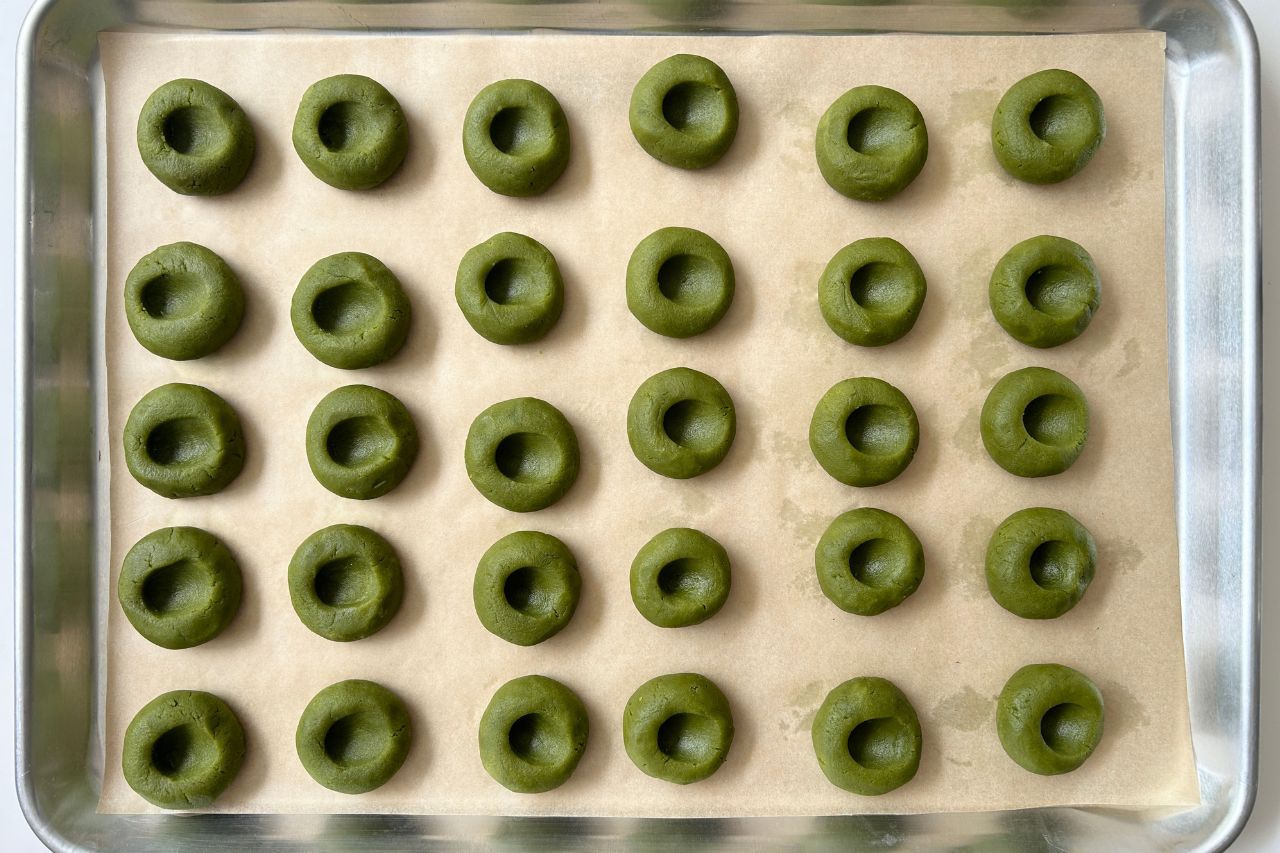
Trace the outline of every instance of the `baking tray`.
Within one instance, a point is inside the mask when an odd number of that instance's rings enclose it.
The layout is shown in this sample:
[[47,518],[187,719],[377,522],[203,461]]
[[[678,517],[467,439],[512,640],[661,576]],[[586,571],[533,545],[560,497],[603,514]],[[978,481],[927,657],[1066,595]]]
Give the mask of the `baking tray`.
[[[1258,55],[1253,31],[1235,0],[715,0],[627,2],[324,2],[320,0],[41,0],[26,21],[19,46],[17,320],[19,448],[16,531],[17,767],[19,799],[34,830],[54,850],[341,849],[683,850],[837,849],[1070,851],[1223,850],[1250,814],[1256,785],[1260,312]],[[1173,817],[1093,808],[911,816],[657,820],[346,815],[97,815],[103,756],[101,719],[106,553],[102,329],[104,252],[103,89],[96,48],[99,30],[123,26],[169,32],[274,29],[340,32],[540,28],[593,31],[1047,33],[1156,29],[1168,35],[1166,113],[1168,324],[1184,628],[1193,733],[1202,799],[1201,807]]]

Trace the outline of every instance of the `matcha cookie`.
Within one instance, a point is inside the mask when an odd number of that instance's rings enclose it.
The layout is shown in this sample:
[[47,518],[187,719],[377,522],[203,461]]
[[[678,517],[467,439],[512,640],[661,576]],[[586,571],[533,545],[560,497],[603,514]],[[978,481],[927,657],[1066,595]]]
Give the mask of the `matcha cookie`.
[[337,189],[366,190],[379,186],[398,170],[408,150],[409,130],[401,106],[394,96],[378,82],[360,75],[342,74],[317,81],[306,90],[296,112],[292,133],[293,146],[301,160],[316,177]]
[[479,621],[491,633],[515,645],[530,646],[548,639],[564,628],[572,618],[580,598],[581,578],[575,558],[569,549],[556,537],[536,531],[518,531],[501,538],[490,547],[480,559],[473,582],[473,601]]
[[687,228],[667,227],[654,232],[641,241],[632,254],[627,267],[626,284],[627,305],[632,314],[650,330],[669,337],[688,338],[712,328],[726,313],[733,299],[735,287],[734,269],[728,255],[716,241],[702,232]]
[[491,405],[474,420],[468,432],[465,448],[465,463],[469,479],[478,491],[494,504],[515,512],[530,512],[548,507],[564,496],[577,478],[580,463],[578,442],[573,428],[558,409],[542,400],[525,396]]
[[712,377],[689,368],[677,367],[653,375],[639,387],[629,404],[627,416],[628,441],[637,459],[654,472],[674,479],[688,479],[704,473],[718,466],[730,450],[736,431],[736,416],[732,399],[722,385]]
[[997,382],[984,402],[981,414],[981,433],[984,445],[992,459],[1009,472],[1022,477],[1042,477],[1060,473],[1068,469],[1082,453],[1088,435],[1089,411],[1083,393],[1075,383],[1060,373],[1041,367],[1029,367],[1011,372]]
[[865,796],[879,796],[903,786],[915,776],[919,766],[922,748],[922,732],[916,712],[907,697],[890,681],[877,677],[858,677],[842,683],[829,693],[818,710],[812,726],[812,741],[819,765],[830,782],[846,791]]
[[211,805],[233,781],[242,766],[246,748],[244,731],[236,715],[223,700],[207,692],[178,690],[162,694],[151,701],[136,714],[125,731],[122,749],[122,766],[124,778],[131,788],[150,803],[164,809],[196,809]]
[[340,524],[327,527],[312,534],[296,549],[288,568],[288,585],[293,608],[304,625],[315,634],[330,640],[345,642],[363,639],[381,630],[399,610],[403,597],[403,575],[400,560],[391,545],[377,533],[363,526]]
[[589,734],[589,725],[585,706],[573,691],[558,681],[539,675],[530,675],[508,681],[495,692],[482,715],[479,731],[479,746],[481,762],[491,777],[509,790],[519,793],[539,793],[555,789],[566,782],[576,767],[586,746]]
[[718,687],[704,676],[690,672],[660,676],[647,681],[634,692],[625,706],[623,718],[623,735],[626,752],[636,766],[647,775],[677,784],[695,783],[712,775],[725,760],[733,741],[734,725],[728,701]]
[[880,346],[894,342],[909,332],[917,320],[926,295],[926,279],[914,256],[901,244],[891,238],[866,238],[844,246],[829,262],[819,282],[819,304],[823,318],[832,331],[850,343],[862,346]]
[[552,253],[540,243],[522,234],[503,232],[468,250],[460,262],[455,281],[455,299],[466,320],[477,333],[493,343],[505,345],[531,343],[544,337],[560,318],[564,302],[564,287],[559,267]]
[[1081,600],[1094,576],[1097,559],[1096,545],[1089,531],[1068,513],[1048,508],[1028,508],[1014,513],[1004,520],[993,533],[986,552],[985,572],[988,588],[995,601],[1015,615],[1030,619],[1051,619],[1063,615]]
[[1008,681],[1001,692],[997,705],[997,732],[1002,746],[1011,759],[1028,771],[1042,775],[1056,775],[1074,771],[1086,761],[1100,742],[1103,732],[1104,708],[1102,695],[1090,679],[1072,668],[1056,664],[1037,664],[1022,667]]
[[507,79],[490,84],[478,93],[469,106],[464,120],[463,147],[466,160],[473,173],[490,190],[508,196],[523,197],[539,195],[549,188],[565,170],[570,156],[570,136],[566,117],[557,99],[546,89],[537,83],[521,79]]
[[846,92],[831,105],[819,121],[816,137],[816,157],[821,174],[831,187],[849,198],[864,201],[882,201],[904,190],[922,170],[928,155],[928,135],[924,119],[914,103],[898,92],[881,86],[860,86]]
[[319,402],[309,418],[306,433],[306,447],[309,466],[317,481],[331,492],[343,497],[362,500],[380,497],[395,488],[407,475],[415,460],[419,449],[419,439],[413,419],[402,403],[394,396],[382,390],[365,385],[348,385],[332,391]]
[[155,355],[174,360],[197,359],[215,352],[227,342],[239,328],[244,313],[244,295],[238,278],[220,256],[203,246],[188,241],[161,246],[139,260],[127,277],[124,289],[125,312],[130,329],[140,344]]
[[306,707],[299,721],[295,737],[296,752],[306,771],[320,785],[340,793],[361,794],[378,788],[391,779],[404,763],[412,743],[412,727],[407,708],[401,699],[385,687],[370,681],[354,679],[331,684],[315,695]]
[[738,103],[733,86],[721,68],[709,59],[697,55],[677,54],[661,61],[649,69],[636,84],[630,100],[629,119],[633,135],[646,152],[663,163],[685,169],[700,169],[718,162],[731,145],[737,132],[739,117]]
[[666,628],[679,628],[698,624],[714,616],[724,605],[731,588],[731,570],[727,552],[715,539],[697,530],[686,528],[671,528],[656,535],[639,550],[631,566],[630,585],[632,601],[642,616],[655,625]]
[[1019,243],[1003,256],[992,273],[989,289],[989,303],[994,316],[1007,333],[1022,343],[1039,348],[1053,347],[1075,339],[1086,329],[1100,304],[1101,288],[1099,274],[1092,258],[1083,247],[1065,238],[1049,236],[1038,236]]
[[815,560],[818,581],[825,596],[844,611],[865,616],[874,616],[899,605],[917,589],[924,577],[925,563],[921,543],[909,526],[895,515],[875,508],[861,507],[838,516],[827,528],[818,543]]
[[155,177],[172,190],[183,195],[212,196],[230,192],[242,182],[254,158],[255,138],[253,129],[241,107],[226,93],[202,81],[190,79],[175,79],[161,86],[149,96],[140,113],[137,126],[137,146],[144,164]]
[[992,144],[997,159],[1006,172],[1017,179],[1034,184],[1049,184],[1063,181],[1077,174],[1089,163],[1105,138],[1106,124],[1102,102],[1096,92],[1079,76],[1065,70],[1051,69],[1029,75],[1012,86],[999,101],[992,123]]
[[172,382],[154,389],[142,397],[130,412],[123,434],[124,454],[127,469],[140,484],[168,499],[209,495],[220,491],[238,476],[243,467],[245,444],[239,420],[234,410],[218,395],[200,386]]
[[185,649],[205,643],[222,632],[238,612],[242,595],[242,577],[238,564],[224,543],[210,533],[194,527],[170,527],[154,531],[137,542],[125,556],[117,583],[117,592],[121,607],[130,623],[147,640],[166,649]]
[[843,380],[827,391],[816,406],[809,429],[809,446],[822,468],[835,479],[847,485],[864,487],[883,484],[899,476],[911,462],[919,444],[919,426],[914,408],[903,393],[888,383],[876,378],[863,377]]
[[321,362],[336,368],[357,369],[378,365],[392,358],[406,341],[411,319],[411,306],[397,277],[375,257],[359,252],[344,252],[323,258],[310,267],[299,282],[292,299],[290,317],[295,334],[306,349]]

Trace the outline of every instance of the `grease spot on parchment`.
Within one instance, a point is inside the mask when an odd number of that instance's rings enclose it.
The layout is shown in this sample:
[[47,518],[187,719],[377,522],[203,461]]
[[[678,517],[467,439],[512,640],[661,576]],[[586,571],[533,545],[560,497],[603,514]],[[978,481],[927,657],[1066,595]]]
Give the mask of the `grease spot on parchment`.
[[1107,679],[1099,679],[1097,683],[1102,694],[1104,706],[1105,730],[1107,734],[1116,737],[1122,737],[1133,729],[1146,727],[1152,723],[1151,716],[1147,708],[1132,691],[1120,682]]
[[996,89],[972,89],[953,94],[946,120],[949,125],[960,126],[975,124],[990,126],[997,105],[1002,93]]
[[779,460],[792,465],[798,466],[808,464],[811,454],[806,436],[795,435],[784,431],[776,430],[771,433],[769,447],[774,456]]
[[1127,340],[1124,345],[1123,352],[1123,360],[1120,366],[1115,373],[1115,378],[1122,378],[1132,373],[1141,364],[1141,344],[1136,338]]
[[1117,574],[1128,574],[1137,568],[1146,554],[1134,540],[1126,537],[1118,537],[1104,543],[1100,549],[1099,558],[1099,568],[1104,570],[1110,569]]
[[992,386],[1005,372],[1011,356],[1007,346],[996,333],[998,330],[984,328],[972,337],[964,356],[965,363],[978,375],[984,386]]
[[[989,288],[989,273],[998,258],[998,254],[993,254],[990,247],[982,247],[968,255],[960,269],[964,271],[955,283],[955,289],[952,294],[951,305],[956,314],[967,320],[978,321],[979,327],[995,335],[999,330],[990,324],[994,322],[990,312],[988,292]],[[989,271],[985,273],[969,272],[981,270]]]
[[[1121,186],[1130,186],[1153,179],[1159,159],[1153,160],[1142,157],[1127,157],[1125,161],[1124,173],[1121,182]],[[1116,198],[1124,198],[1125,194],[1117,194]]]
[[785,709],[779,723],[779,728],[786,732],[799,732],[809,730],[812,726],[817,710],[825,696],[822,683],[814,680],[806,684],[788,696]]
[[988,517],[979,515],[972,517],[965,523],[960,535],[960,547],[955,557],[953,565],[959,587],[964,595],[971,600],[989,597],[985,576],[985,554],[990,537],[997,523]]
[[808,168],[816,168],[814,155],[809,146],[798,143],[794,143],[793,145],[783,150],[780,156],[781,161],[790,170],[798,172]]
[[781,154],[782,161],[789,169],[799,172],[810,169],[816,169],[813,132],[819,117],[804,104],[798,101],[789,101],[777,112],[782,124],[782,137],[788,141]]
[[695,519],[705,516],[712,507],[712,501],[706,494],[691,490],[684,490],[681,494],[681,502],[684,515],[691,519]]
[[814,567],[810,563],[797,564],[787,584],[788,594],[795,598],[817,600],[823,600],[824,596],[818,583]]
[[965,414],[952,435],[952,445],[968,456],[974,456],[984,452],[981,439],[979,411],[975,408]]
[[809,329],[823,323],[817,302],[818,282],[825,268],[825,263],[812,260],[802,260],[795,263],[790,281],[786,283],[786,302],[783,318],[788,326],[797,329]]
[[988,724],[993,717],[995,704],[995,697],[985,697],[975,691],[972,687],[966,686],[963,690],[946,697],[936,703],[931,712],[932,716],[942,721],[943,725],[965,732],[973,732]]
[[980,164],[980,168],[966,168],[958,170],[954,179],[955,189],[961,189],[978,180],[985,179],[994,171],[987,166],[996,164],[991,147],[989,130],[996,105],[1001,93],[996,89],[973,89],[957,93],[952,97],[946,119],[948,131],[959,144],[958,162],[969,164]]
[[969,143],[960,142],[956,156],[957,162],[966,164],[966,168],[958,169],[953,180],[953,191],[962,189],[977,181],[989,182],[994,179],[1009,187],[1016,182],[999,165],[994,155],[988,133],[984,133],[980,141]]
[[820,513],[805,509],[789,498],[783,501],[780,513],[780,519],[783,525],[797,541],[809,547],[815,547],[830,520]]
[[780,514],[784,527],[803,547],[794,563],[789,566],[790,574],[786,587],[789,595],[800,600],[822,600],[824,597],[818,582],[814,565],[813,555],[816,544],[829,520],[817,513],[806,511],[788,499],[784,501]]

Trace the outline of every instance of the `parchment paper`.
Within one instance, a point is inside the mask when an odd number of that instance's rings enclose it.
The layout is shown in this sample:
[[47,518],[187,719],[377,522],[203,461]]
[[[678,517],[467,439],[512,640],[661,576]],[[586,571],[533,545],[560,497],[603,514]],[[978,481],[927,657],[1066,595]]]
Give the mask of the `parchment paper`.
[[[1162,35],[1132,33],[1082,37],[636,37],[545,34],[358,37],[107,34],[102,40],[109,154],[109,286],[107,328],[111,446],[112,585],[125,551],[158,526],[194,523],[225,539],[245,572],[244,608],[225,634],[196,650],[164,651],[134,633],[111,596],[104,812],[149,811],[119,773],[122,732],[137,708],[167,689],[215,691],[240,713],[250,744],[242,773],[212,810],[235,812],[392,812],[595,815],[782,815],[1003,809],[1054,804],[1176,806],[1197,803],[1182,656],[1165,339]],[[127,411],[146,390],[172,380],[204,384],[234,404],[245,427],[249,457],[243,474],[219,496],[170,502],[130,478],[118,450]],[[190,239],[218,251],[242,277],[249,301],[243,329],[218,355],[183,364],[152,357],[128,333],[119,295],[131,264],[157,244]],[[413,329],[405,350],[387,366],[347,373],[318,364],[295,339],[287,317],[291,292],[311,262],[342,249],[368,251],[397,272],[414,303]],[[134,146],[135,117],[152,88],[178,75],[204,79],[232,93],[255,123],[259,157],[239,190],[214,200],[176,196],[146,172]],[[314,530],[339,521],[370,525],[394,543],[408,572],[404,609],[382,633],[341,645],[311,635],[290,609],[285,570],[295,547]],[[375,193],[341,192],[314,179],[294,154],[288,137],[297,102],[312,81],[341,71],[371,75],[399,97],[411,124],[411,152],[400,174]],[[582,476],[562,502],[534,515],[515,515],[486,502],[466,480],[462,451],[468,424],[487,404],[524,394],[547,398],[575,425],[582,447]],[[384,788],[356,797],[329,792],[309,779],[293,751],[294,728],[307,701],[324,686],[349,676],[376,679],[402,695],[413,710],[415,742],[406,766]],[[885,204],[857,204],[828,189],[814,164],[813,133],[821,112],[849,86],[875,82],[906,92],[927,118],[932,150],[922,176],[901,196]],[[1048,66],[1076,70],[1106,102],[1110,135],[1082,176],[1055,187],[1031,187],[1005,177],[990,152],[989,121],[1000,94],[1023,75]],[[832,787],[819,771],[810,742],[810,720],[827,691],[847,678],[870,673],[893,679],[913,701],[924,727],[924,755],[915,781],[882,798],[862,798]],[[466,169],[459,138],[466,105],[482,85],[507,76],[538,79],[560,98],[572,129],[573,156],[565,176],[543,197],[519,201],[490,193]],[[494,689],[528,672],[560,678],[585,700],[593,734],[577,773],[559,790],[531,797],[509,793],[483,773],[475,741],[479,717]],[[310,476],[303,430],[312,406],[332,388],[357,381],[388,389],[411,408],[424,442],[419,462],[401,488],[370,503],[336,498]],[[1099,542],[1098,576],[1081,605],[1055,622],[1024,621],[1002,610],[987,594],[981,569],[989,533],[1011,511],[1036,504],[1064,508],[1085,523]],[[635,144],[626,122],[630,88],[651,63],[682,50],[713,57],[736,84],[742,129],[718,166],[695,174],[658,164]],[[1104,278],[1103,307],[1085,336],[1050,352],[1021,347],[998,328],[986,305],[987,276],[1012,244],[1040,233],[1062,234],[1089,248]],[[631,691],[652,675],[700,671],[720,685],[732,702],[738,734],[723,769],[702,783],[680,787],[641,775],[621,748],[621,711]],[[480,554],[501,535],[525,527],[557,534],[575,551],[583,574],[582,606],[563,633],[532,649],[513,646],[483,631],[470,603],[473,571]],[[1048,779],[1024,772],[1003,754],[994,730],[994,697],[1018,666],[1047,660],[1076,666],[1097,681],[1106,699],[1106,734],[1093,758],[1074,774]],[[552,249],[567,280],[566,312],[544,342],[514,349],[487,344],[466,325],[451,296],[456,266],[465,249],[504,229],[528,233]],[[1034,363],[1062,371],[1082,385],[1092,409],[1092,434],[1081,460],[1063,476],[1029,481],[1004,473],[982,451],[977,420],[983,397],[1004,372]],[[701,228],[721,242],[734,261],[739,284],[732,310],[713,332],[683,342],[652,335],[627,313],[623,272],[640,238],[668,224]],[[740,426],[731,454],[713,473],[682,483],[649,473],[628,450],[626,403],[646,376],[682,364],[717,376],[735,398]],[[901,387],[919,412],[923,440],[907,473],[881,488],[849,489],[824,474],[807,449],[807,422],[820,395],[840,378],[873,374]],[[902,341],[879,350],[850,347],[825,328],[816,304],[817,276],[837,248],[864,236],[899,238],[925,269],[930,291],[917,327]],[[924,542],[928,576],[905,605],[872,619],[843,614],[820,594],[812,561],[817,538],[836,514],[868,504],[902,515]],[[648,624],[630,603],[627,570],[636,551],[658,530],[693,525],[720,540],[731,554],[734,590],[724,611],[699,627],[667,631]]]

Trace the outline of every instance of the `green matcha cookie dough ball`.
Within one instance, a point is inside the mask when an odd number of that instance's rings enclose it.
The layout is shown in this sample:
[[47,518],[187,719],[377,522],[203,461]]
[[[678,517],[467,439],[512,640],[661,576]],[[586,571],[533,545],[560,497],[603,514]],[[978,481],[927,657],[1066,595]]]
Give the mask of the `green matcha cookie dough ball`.
[[136,714],[125,731],[122,749],[122,767],[125,780],[134,791],[152,804],[165,809],[196,809],[211,805],[233,781],[241,768],[245,752],[245,735],[239,719],[223,700],[207,692],[178,690],[162,694],[151,701]]
[[911,780],[918,770],[922,747],[922,732],[916,712],[907,697],[890,681],[877,677],[858,677],[842,683],[829,693],[818,710],[812,726],[812,741],[819,765],[830,782],[846,791],[865,796],[878,796],[899,788]]
[[999,101],[992,123],[992,143],[995,154],[1002,167],[1013,177],[1033,184],[1049,184],[1063,181],[1079,173],[1090,161],[1104,140],[1106,125],[1102,102],[1096,92],[1080,77],[1068,71],[1052,68],[1035,73],[1014,84]]
[[299,721],[295,737],[296,752],[309,775],[322,786],[341,793],[360,794],[376,789],[391,779],[404,763],[412,743],[412,727],[407,707],[398,696],[383,686],[367,680],[351,679],[332,684],[316,694],[308,704]]
[[392,358],[405,343],[411,320],[411,306],[397,277],[375,257],[359,252],[343,252],[319,260],[304,274],[293,295],[290,316],[295,334],[306,349],[321,362],[336,368],[357,369],[378,365]]
[[487,630],[506,641],[523,646],[535,645],[553,636],[565,627],[572,618],[580,598],[581,578],[575,558],[566,545],[554,536],[536,531],[518,531],[501,538],[490,547],[480,559],[473,582],[473,601],[478,618]]
[[1022,477],[1044,477],[1064,472],[1075,462],[1085,446],[1089,427],[1089,410],[1082,391],[1074,382],[1056,371],[1040,367],[1029,367],[1011,372],[997,382],[984,402],[981,414],[981,433],[984,445],[992,459],[1009,472]]
[[626,752],[636,766],[647,775],[678,784],[698,782],[712,775],[724,761],[733,742],[734,726],[731,711],[726,697],[712,681],[699,674],[680,673],[660,676],[647,681],[634,692],[625,706],[623,718],[623,735]]
[[117,593],[123,612],[133,627],[150,642],[168,649],[186,649],[205,643],[222,632],[238,612],[242,595],[242,577],[238,564],[224,543],[210,533],[194,527],[169,527],[152,532],[137,542],[125,556],[117,584]]
[[923,272],[913,255],[900,243],[890,238],[866,238],[844,246],[829,262],[822,275],[819,285],[819,304],[823,318],[832,331],[850,343],[862,346],[880,346],[894,342],[909,332],[917,320],[926,295],[926,282]]
[[167,498],[178,498],[208,495],[221,491],[237,477],[244,465],[245,445],[240,423],[235,411],[218,395],[201,386],[173,382],[159,387],[145,394],[132,409],[125,425],[123,440],[126,466],[134,478],[145,487]]
[[254,158],[255,138],[252,126],[236,101],[219,89],[199,80],[175,79],[159,87],[148,97],[139,116],[137,128],[137,145],[144,164],[155,177],[172,190],[183,195],[212,196],[230,192],[242,182]]
[[809,445],[816,459],[829,475],[847,485],[864,487],[883,484],[899,476],[911,462],[919,444],[919,426],[914,408],[902,392],[881,379],[862,377],[843,380],[827,391],[816,406],[809,429]]
[[325,78],[311,85],[305,92],[297,110],[292,132],[293,145],[300,159],[317,178],[336,188],[350,190],[365,190],[379,186],[394,174],[400,166],[408,150],[409,130],[401,106],[394,96],[378,82],[360,75],[345,74]]
[[736,432],[736,415],[732,399],[722,385],[712,377],[689,368],[677,367],[653,375],[638,388],[628,407],[627,428],[629,443],[637,459],[654,472],[675,479],[689,479],[716,468],[728,453]]
[[558,265],[552,253],[540,243],[522,234],[503,232],[468,250],[460,262],[455,281],[455,298],[466,320],[477,333],[493,343],[505,345],[531,343],[545,336],[561,316],[564,302],[564,286]]
[[724,605],[731,588],[731,569],[727,552],[715,539],[700,531],[688,528],[671,528],[656,535],[639,550],[631,566],[630,587],[633,603],[644,618],[658,627],[677,628],[698,624],[714,616]]
[[419,439],[412,416],[398,399],[385,391],[365,385],[348,385],[332,391],[319,402],[309,418],[306,433],[306,447],[309,466],[314,476],[326,489],[342,497],[363,500],[380,497],[395,488],[408,473],[418,455]]
[[1065,238],[1050,236],[1038,236],[1019,243],[1003,256],[992,273],[989,289],[989,303],[996,320],[1016,340],[1033,347],[1050,348],[1071,341],[1084,332],[1101,303],[1101,282],[1093,259],[1083,247]]
[[1072,668],[1057,664],[1038,664],[1021,667],[1008,681],[998,698],[996,720],[999,739],[1008,756],[1027,771],[1042,775],[1057,775],[1073,771],[1082,765],[1094,751],[1103,734],[1104,708],[1102,695],[1090,679]]
[[904,190],[922,170],[928,155],[928,135],[924,119],[914,103],[898,92],[881,86],[860,86],[846,92],[831,105],[819,121],[816,137],[816,155],[819,168],[824,178],[831,187],[847,197],[862,201],[882,201]]
[[1028,508],[1014,513],[1004,520],[994,532],[987,548],[985,570],[988,588],[995,601],[1015,615],[1031,619],[1051,619],[1063,615],[1081,600],[1094,576],[1097,558],[1096,545],[1089,531],[1067,512],[1049,508]]
[[524,197],[539,195],[550,187],[566,169],[570,154],[570,136],[566,117],[558,101],[547,89],[532,81],[520,79],[507,79],[490,84],[478,93],[469,106],[464,120],[463,147],[466,160],[473,173],[490,190],[507,196]]
[[630,100],[629,117],[631,129],[637,141],[646,152],[663,163],[685,169],[700,169],[718,162],[731,145],[737,132],[739,117],[737,97],[731,82],[720,67],[710,60],[697,55],[677,54],[659,62],[648,70],[636,84]]
[[348,642],[368,637],[385,627],[398,611],[403,599],[403,575],[400,560],[391,545],[377,533],[363,526],[340,524],[327,527],[312,534],[295,551],[288,568],[288,584],[293,608],[304,625],[314,633],[329,640]]
[[139,260],[127,277],[124,289],[125,312],[129,327],[140,344],[155,355],[174,360],[197,359],[215,352],[232,337],[239,328],[244,313],[244,296],[239,280],[222,258],[204,246],[188,242],[180,242],[161,246]]
[[589,734],[589,725],[585,706],[574,692],[558,681],[539,675],[529,675],[508,681],[495,692],[482,715],[479,731],[479,746],[481,762],[491,777],[506,788],[517,793],[541,793],[560,787],[572,775],[586,747]]
[[466,439],[465,462],[469,479],[478,491],[492,503],[515,512],[537,511],[555,503],[569,490],[578,475],[580,460],[576,434],[564,415],[551,404],[536,398],[525,397],[500,402],[484,410],[472,423]]
[[921,543],[909,526],[895,515],[875,508],[863,507],[839,515],[828,527],[817,545],[815,561],[818,580],[824,595],[844,611],[864,616],[873,616],[895,607],[916,591],[924,576],[925,564]]
[[650,330],[669,337],[688,338],[712,328],[726,313],[733,299],[735,287],[734,269],[728,255],[716,241],[702,232],[690,228],[668,227],[655,231],[640,242],[629,260],[626,279],[627,304],[632,314]]

